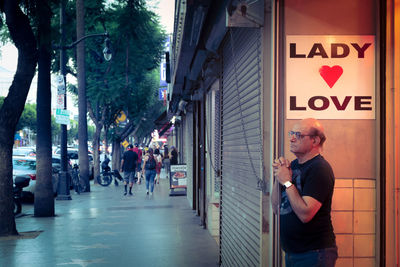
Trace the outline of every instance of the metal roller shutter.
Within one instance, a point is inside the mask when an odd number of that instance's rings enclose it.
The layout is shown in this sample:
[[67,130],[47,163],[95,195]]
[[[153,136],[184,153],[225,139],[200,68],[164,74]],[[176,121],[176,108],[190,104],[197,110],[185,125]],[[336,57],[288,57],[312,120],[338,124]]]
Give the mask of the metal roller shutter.
[[239,28],[230,28],[223,44],[223,62],[221,114],[222,174],[221,205],[221,242],[220,246],[221,266],[261,266],[261,193],[257,188],[258,182],[262,175],[262,145],[261,122],[261,33],[259,29]]

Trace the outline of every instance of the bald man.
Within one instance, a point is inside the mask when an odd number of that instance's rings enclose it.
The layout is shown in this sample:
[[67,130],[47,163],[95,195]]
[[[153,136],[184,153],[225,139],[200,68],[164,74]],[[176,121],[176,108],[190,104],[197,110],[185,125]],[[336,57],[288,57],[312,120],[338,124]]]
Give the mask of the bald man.
[[321,149],[326,139],[322,125],[318,120],[309,118],[296,123],[289,132],[290,150],[298,158],[290,163],[284,156],[274,160],[272,167],[276,179],[272,193],[271,200],[274,212],[278,215],[278,208],[280,213],[280,233],[282,249],[286,252],[285,257],[286,266],[306,267],[317,266],[334,266],[337,258],[337,249],[331,219],[331,206],[334,187],[334,176],[331,166],[321,155]]

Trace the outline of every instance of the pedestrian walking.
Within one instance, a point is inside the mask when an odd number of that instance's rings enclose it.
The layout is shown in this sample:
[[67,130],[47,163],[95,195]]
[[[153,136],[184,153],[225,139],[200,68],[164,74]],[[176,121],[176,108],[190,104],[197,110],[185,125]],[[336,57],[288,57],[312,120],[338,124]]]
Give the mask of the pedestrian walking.
[[160,176],[162,165],[162,157],[158,148],[154,150],[154,156],[156,160],[156,175],[155,184],[159,184]]
[[146,193],[149,194],[149,190],[150,188],[150,193],[152,196],[154,189],[154,179],[156,175],[156,161],[154,157],[153,150],[152,148],[148,148],[148,152],[144,157],[143,167],[142,171],[145,175],[146,181]]
[[133,151],[133,145],[129,144],[128,149],[123,155],[121,162],[121,167],[120,171],[124,173],[124,186],[125,192],[124,190],[124,195],[127,195],[127,185],[129,182],[129,195],[133,195],[132,193],[132,189],[135,177],[136,166],[138,158],[138,157],[137,153]]
[[287,267],[295,266],[299,267],[334,266],[338,256],[334,232],[331,220],[331,206],[334,187],[334,176],[331,166],[320,153],[326,139],[323,127],[317,119],[303,119],[294,125],[289,133],[290,151],[298,158],[291,162],[283,157],[276,159],[273,164],[273,171],[276,178],[272,193],[271,201],[273,209],[276,214],[280,213],[280,237],[282,248],[285,252],[285,263]]
[[164,167],[166,174],[166,178],[169,179],[170,170],[170,166],[169,151],[167,146],[165,144],[164,148],[164,152],[163,161]]
[[137,164],[137,177],[138,179],[137,184],[141,184],[142,174],[141,172],[142,168],[142,151],[139,147],[139,144],[137,143],[135,143],[135,148],[134,146],[133,151],[137,153],[138,157]]
[[177,165],[178,163],[178,153],[176,147],[172,146],[171,145],[170,160],[170,164],[173,165]]

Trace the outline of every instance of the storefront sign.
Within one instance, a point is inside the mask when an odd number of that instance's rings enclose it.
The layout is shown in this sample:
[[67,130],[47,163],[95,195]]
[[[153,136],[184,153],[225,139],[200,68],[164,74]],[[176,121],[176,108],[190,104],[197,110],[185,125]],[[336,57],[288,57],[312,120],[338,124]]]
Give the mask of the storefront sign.
[[298,119],[311,117],[321,119],[375,119],[375,37],[370,35],[352,36],[342,35],[334,36],[313,35],[309,36],[287,36],[286,41],[286,103],[287,119]]
[[170,187],[171,189],[176,188],[186,188],[187,186],[187,166],[185,165],[171,165],[170,168]]

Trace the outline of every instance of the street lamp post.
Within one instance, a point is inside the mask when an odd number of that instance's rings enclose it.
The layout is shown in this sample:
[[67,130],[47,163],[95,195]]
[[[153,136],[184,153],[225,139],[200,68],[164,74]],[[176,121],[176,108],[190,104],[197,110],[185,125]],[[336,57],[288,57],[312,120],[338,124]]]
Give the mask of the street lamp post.
[[[60,48],[60,71],[61,73],[64,91],[64,110],[67,110],[66,78],[66,49],[70,49],[74,47],[79,43],[84,40],[88,38],[101,36],[106,37],[105,42],[105,47],[103,51],[103,54],[106,61],[111,60],[112,55],[111,50],[109,46],[110,44],[109,37],[108,33],[94,34],[87,35],[77,40],[69,45],[65,45],[65,33],[64,29],[65,21],[65,0],[61,0],[60,5]],[[61,124],[61,168],[59,178],[57,200],[71,200],[68,177],[68,166],[67,143],[67,124]]]
[[[59,178],[57,200],[71,200],[69,185],[67,177],[68,168],[67,147],[67,124],[61,124],[61,169],[59,174]],[[67,110],[67,106],[66,83],[66,54],[65,42],[65,33],[64,29],[65,21],[65,0],[61,0],[60,3],[60,65],[60,69],[64,91],[64,110]],[[63,92],[58,92],[59,94]]]

